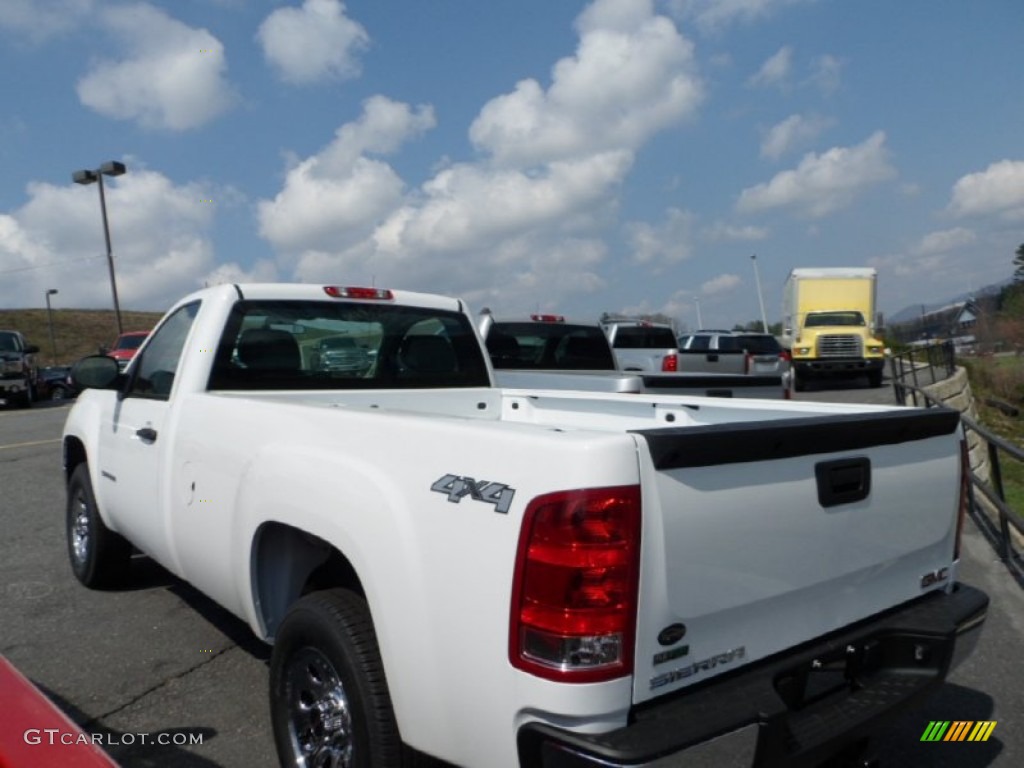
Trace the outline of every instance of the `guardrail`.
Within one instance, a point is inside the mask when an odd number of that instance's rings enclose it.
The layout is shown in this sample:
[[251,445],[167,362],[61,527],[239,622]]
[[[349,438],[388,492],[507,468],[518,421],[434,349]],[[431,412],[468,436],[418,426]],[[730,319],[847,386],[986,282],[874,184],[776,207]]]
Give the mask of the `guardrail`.
[[908,378],[912,381],[911,392],[915,407],[918,405],[915,390],[921,389],[922,382],[930,378],[930,383],[934,384],[953,375],[956,369],[954,345],[951,341],[919,348],[912,348],[903,353],[893,355],[890,359],[890,371],[897,402],[906,403],[904,387]]
[[[1024,537],[1024,521],[1007,502],[1003,480],[1002,463],[1004,459],[1024,462],[1024,449],[1010,443],[979,424],[973,418],[961,413],[961,420],[967,432],[974,433],[986,449],[989,467],[989,476],[987,480],[971,469],[969,487],[968,510],[972,518],[997,551],[1001,559],[1020,584],[1024,585],[1024,559],[1015,548],[1011,528]],[[898,357],[903,358],[892,366],[893,384],[897,403],[906,403],[909,396],[915,406],[932,407],[948,407],[920,386],[920,379],[932,378],[930,383],[935,383],[951,375],[956,370],[952,344],[914,350]],[[982,507],[977,498],[980,493],[994,514],[995,520]],[[915,384],[908,384],[906,378],[912,378]]]

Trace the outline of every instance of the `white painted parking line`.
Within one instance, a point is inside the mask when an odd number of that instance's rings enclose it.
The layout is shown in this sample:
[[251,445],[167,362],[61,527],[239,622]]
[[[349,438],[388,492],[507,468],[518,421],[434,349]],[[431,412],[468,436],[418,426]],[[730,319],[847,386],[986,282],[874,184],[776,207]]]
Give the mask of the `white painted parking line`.
[[57,439],[42,440],[16,443],[5,445],[0,445],[0,450],[12,449],[22,447],[28,447],[47,444],[57,443],[61,442],[62,438],[55,438]]

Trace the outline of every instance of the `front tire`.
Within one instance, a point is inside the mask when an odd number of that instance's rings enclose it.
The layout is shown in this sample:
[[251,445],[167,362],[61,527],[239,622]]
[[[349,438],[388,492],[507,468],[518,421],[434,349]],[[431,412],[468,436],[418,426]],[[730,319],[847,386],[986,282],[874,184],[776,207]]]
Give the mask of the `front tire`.
[[131,546],[123,537],[107,528],[99,514],[92,487],[87,465],[81,462],[73,471],[67,487],[66,518],[66,531],[69,560],[75,577],[85,586],[94,589],[114,587],[125,581],[131,554]]
[[309,594],[296,602],[286,615],[275,640],[270,665],[270,700],[273,731],[280,764],[302,768],[329,766],[341,768],[399,768],[403,763],[403,748],[393,710],[369,610],[363,598],[348,590],[332,589]]

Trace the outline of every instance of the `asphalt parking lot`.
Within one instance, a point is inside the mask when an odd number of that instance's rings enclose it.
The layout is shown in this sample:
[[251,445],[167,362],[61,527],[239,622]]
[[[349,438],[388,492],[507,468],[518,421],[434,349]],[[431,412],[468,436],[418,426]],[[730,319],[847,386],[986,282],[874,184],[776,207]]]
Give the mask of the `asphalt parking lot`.
[[[5,534],[0,541],[0,651],[89,733],[105,733],[109,752],[123,767],[254,768],[276,765],[267,709],[267,647],[255,640],[244,624],[140,555],[133,564],[132,588],[114,592],[92,592],[79,586],[68,568],[63,529],[64,505],[59,438],[68,405],[47,405],[26,411],[0,410],[0,524]],[[971,768],[1024,765],[1024,741],[1019,724],[1024,721],[1024,591],[1008,575],[981,534],[968,525],[961,578],[987,591],[994,602],[978,650],[927,705],[895,721],[874,740],[883,766],[952,766]],[[998,723],[989,741],[982,743],[924,743],[919,740],[930,720],[994,720]],[[850,400],[891,397],[891,390],[844,390],[829,387],[799,395],[801,399]],[[161,746],[143,741],[152,742],[162,733],[197,743]]]

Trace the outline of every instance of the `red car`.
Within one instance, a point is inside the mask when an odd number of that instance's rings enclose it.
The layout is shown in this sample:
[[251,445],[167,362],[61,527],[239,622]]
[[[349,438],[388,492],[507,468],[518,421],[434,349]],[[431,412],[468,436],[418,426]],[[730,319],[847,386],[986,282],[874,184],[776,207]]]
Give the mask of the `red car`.
[[103,752],[96,743],[100,737],[84,733],[37,688],[4,658],[0,656],[0,712],[4,713],[0,720],[0,768],[117,768],[116,763]]
[[118,361],[119,370],[123,370],[127,367],[128,363],[132,360],[138,349],[149,335],[150,331],[134,331],[120,334],[106,354]]

